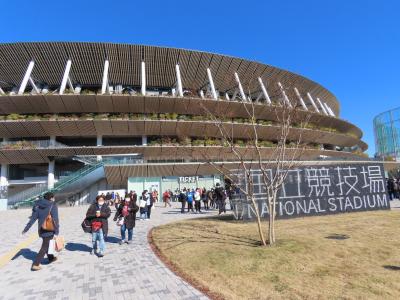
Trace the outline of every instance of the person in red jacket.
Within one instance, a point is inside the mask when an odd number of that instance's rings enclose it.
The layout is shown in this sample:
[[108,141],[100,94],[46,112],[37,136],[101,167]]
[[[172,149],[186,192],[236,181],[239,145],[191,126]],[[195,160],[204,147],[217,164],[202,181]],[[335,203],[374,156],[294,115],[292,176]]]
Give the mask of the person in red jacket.
[[108,205],[107,205],[103,196],[96,196],[96,203],[93,203],[89,208],[86,215],[86,218],[91,221],[92,231],[92,238],[93,248],[91,254],[95,253],[97,249],[97,240],[99,244],[99,252],[96,254],[100,257],[104,257],[105,247],[105,238],[108,233],[108,219],[111,215],[111,211]]
[[170,208],[171,206],[170,200],[171,196],[171,195],[169,191],[167,189],[163,194],[163,200],[165,204],[165,206],[166,208],[168,204]]

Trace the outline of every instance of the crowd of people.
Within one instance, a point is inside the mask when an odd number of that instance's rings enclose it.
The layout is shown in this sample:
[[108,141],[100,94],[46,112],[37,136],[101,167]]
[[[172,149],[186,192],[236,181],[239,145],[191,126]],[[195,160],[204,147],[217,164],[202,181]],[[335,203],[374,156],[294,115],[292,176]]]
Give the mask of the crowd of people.
[[[89,207],[82,223],[82,227],[85,232],[91,233],[91,238],[92,246],[91,253],[103,258],[106,248],[106,244],[109,228],[108,220],[112,214],[112,209],[115,210],[113,220],[120,229],[120,234],[121,238],[119,244],[130,244],[133,239],[133,232],[137,219],[141,221],[150,220],[152,208],[155,203],[159,201],[159,195],[157,190],[150,191],[144,190],[139,196],[135,191],[131,191],[122,197],[117,193],[110,193],[98,195],[95,200]],[[55,194],[48,192],[35,203],[32,210],[32,214],[22,233],[25,234],[37,220],[39,236],[42,238],[42,245],[33,263],[31,270],[36,271],[41,269],[41,262],[46,254],[50,264],[58,258],[49,252],[50,241],[59,234],[59,227],[58,207],[55,201]],[[190,212],[202,213],[202,207],[204,210],[219,209],[219,214],[226,213],[225,204],[227,198],[227,194],[222,186],[217,183],[216,188],[207,190],[206,188],[185,188],[178,190],[174,193],[170,190],[166,190],[162,195],[162,199],[164,203],[164,207],[171,206],[171,201],[181,201],[181,213]],[[139,211],[139,218],[136,217]]]
[[387,181],[387,189],[389,196],[390,200],[399,199],[400,197],[400,178],[390,177]]

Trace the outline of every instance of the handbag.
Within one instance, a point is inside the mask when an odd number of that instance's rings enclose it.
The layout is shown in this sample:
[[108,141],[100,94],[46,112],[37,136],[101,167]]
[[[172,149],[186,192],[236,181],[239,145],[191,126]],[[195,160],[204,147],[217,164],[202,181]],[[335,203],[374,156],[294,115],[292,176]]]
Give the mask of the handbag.
[[51,239],[49,242],[49,246],[47,254],[50,255],[55,255],[56,249],[56,244],[54,239]]
[[51,211],[53,206],[53,203],[50,208],[49,212],[44,222],[41,227],[42,227],[43,230],[48,231],[55,231],[55,228],[53,219],[51,215]]
[[87,233],[92,233],[92,228],[90,220],[89,220],[85,218],[82,223],[81,226],[84,232]]
[[55,250],[58,252],[62,251],[64,248],[65,240],[63,236],[57,236],[54,238],[55,242]]
[[138,205],[142,208],[146,207],[147,202],[144,200],[140,200],[140,205]]
[[122,226],[124,223],[124,218],[120,218],[117,222],[117,226]]

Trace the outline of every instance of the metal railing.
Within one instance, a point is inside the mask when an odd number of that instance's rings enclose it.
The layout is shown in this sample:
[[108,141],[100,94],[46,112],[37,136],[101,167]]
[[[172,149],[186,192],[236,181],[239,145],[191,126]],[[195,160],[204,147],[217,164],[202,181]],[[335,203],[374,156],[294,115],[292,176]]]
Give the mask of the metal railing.
[[101,167],[103,167],[103,162],[98,162],[97,164],[87,165],[75,172],[74,172],[69,176],[65,177],[61,179],[55,184],[53,188],[48,188],[47,185],[43,186],[38,186],[25,191],[18,194],[9,199],[9,205],[17,207],[31,206],[34,201],[45,194],[47,192],[57,192],[61,190],[67,186],[73,183]]
[[25,190],[8,198],[8,205],[13,206],[17,203],[22,201],[28,198],[32,197],[32,195],[38,195],[42,193],[47,190],[47,183],[43,184],[39,184],[35,186]]

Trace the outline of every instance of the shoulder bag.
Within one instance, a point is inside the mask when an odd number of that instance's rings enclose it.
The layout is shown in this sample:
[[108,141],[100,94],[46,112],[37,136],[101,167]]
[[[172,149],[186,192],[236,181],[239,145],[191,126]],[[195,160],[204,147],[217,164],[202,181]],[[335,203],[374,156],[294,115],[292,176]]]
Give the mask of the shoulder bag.
[[49,212],[44,222],[41,227],[42,227],[43,230],[48,231],[55,231],[54,221],[51,215],[52,208],[54,204],[52,204],[50,208]]

